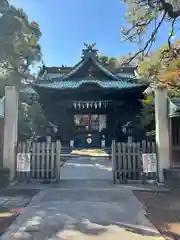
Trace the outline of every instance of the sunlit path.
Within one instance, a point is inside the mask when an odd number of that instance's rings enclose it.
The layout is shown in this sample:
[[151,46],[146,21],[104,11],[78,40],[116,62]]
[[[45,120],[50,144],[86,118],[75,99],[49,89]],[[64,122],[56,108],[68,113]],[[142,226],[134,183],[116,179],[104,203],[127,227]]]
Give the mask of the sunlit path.
[[93,157],[77,156],[69,159],[61,169],[61,178],[59,184],[51,185],[39,193],[28,206],[25,210],[10,227],[8,232],[0,238],[2,240],[14,240],[18,239],[27,240],[35,239],[42,240],[114,240],[120,239],[125,240],[162,240],[161,236],[146,217],[146,212],[140,203],[133,194],[131,187],[127,187],[120,185],[113,185],[112,180],[112,167],[111,160],[107,157]]
[[61,179],[109,179],[109,181],[112,177],[112,165],[111,160],[107,158],[93,157],[88,157],[78,156],[80,157],[73,158],[66,162],[62,168],[61,169]]
[[107,152],[101,149],[83,149],[79,150],[75,149],[73,151],[72,149],[72,154],[75,154],[83,156],[83,155],[91,157],[108,157],[109,155]]

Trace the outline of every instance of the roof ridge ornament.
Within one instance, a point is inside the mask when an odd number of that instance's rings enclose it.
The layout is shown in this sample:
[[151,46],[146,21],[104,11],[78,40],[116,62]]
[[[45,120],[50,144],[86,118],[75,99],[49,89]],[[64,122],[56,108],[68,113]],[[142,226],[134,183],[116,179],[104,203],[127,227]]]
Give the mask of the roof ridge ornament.
[[92,44],[91,45],[85,42],[84,44],[85,48],[86,46],[88,51],[92,51],[94,47],[95,45],[96,47],[96,42],[95,42]]
[[96,43],[91,44],[91,45],[85,42],[84,45],[86,48],[87,49],[83,49],[82,52],[82,59],[86,59],[91,56],[95,57],[96,59],[97,57],[97,50],[95,49],[94,48],[96,44]]

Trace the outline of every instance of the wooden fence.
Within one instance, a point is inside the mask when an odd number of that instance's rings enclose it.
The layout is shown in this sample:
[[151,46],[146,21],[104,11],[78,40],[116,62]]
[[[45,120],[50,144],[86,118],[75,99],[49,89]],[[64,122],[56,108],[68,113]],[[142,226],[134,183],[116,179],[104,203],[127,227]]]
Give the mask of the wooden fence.
[[113,182],[116,183],[117,181],[126,183],[129,181],[141,181],[145,182],[147,180],[156,179],[157,177],[157,173],[153,173],[143,174],[142,155],[142,153],[156,153],[156,147],[154,142],[148,142],[144,141],[140,142],[134,142],[130,144],[129,143],[117,142],[113,141],[112,144],[112,165]]
[[21,172],[17,171],[17,178],[22,181],[26,180],[31,181],[29,180],[48,181],[59,181],[60,177],[61,155],[61,145],[60,141],[56,141],[58,142],[36,142],[32,143],[32,147],[30,148],[28,142],[23,142],[19,143],[18,148],[18,153],[26,154],[30,154],[30,172]]

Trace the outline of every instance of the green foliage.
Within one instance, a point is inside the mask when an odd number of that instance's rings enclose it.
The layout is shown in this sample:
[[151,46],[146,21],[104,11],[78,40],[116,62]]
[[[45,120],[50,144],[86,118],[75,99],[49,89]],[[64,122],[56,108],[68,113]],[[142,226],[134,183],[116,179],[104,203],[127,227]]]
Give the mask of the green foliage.
[[[169,48],[168,47],[167,45],[165,45],[153,53],[147,58],[143,61],[139,63],[138,72],[139,75],[142,80],[152,82],[162,83],[166,84],[169,89],[172,90],[172,89],[176,90],[179,88],[180,66],[180,57],[169,60],[169,58],[167,59],[162,59],[162,53]],[[179,44],[178,41],[173,44],[173,46],[178,47]]]
[[38,136],[44,135],[46,131],[47,125],[48,124],[41,107],[39,103],[40,102],[35,101],[31,104],[29,104],[25,102],[21,102],[19,105],[19,129],[19,138],[21,139],[25,139],[31,137],[33,132]]
[[[155,0],[157,1],[151,0],[146,1],[142,0],[136,1],[126,0],[122,0],[125,4],[127,8],[124,18],[123,26],[121,30],[122,34],[122,38],[121,42],[128,41],[132,43],[138,44],[139,49],[132,57],[128,62],[128,63],[133,59],[139,55],[143,57],[148,56],[150,51],[163,27],[167,29],[167,37],[163,36],[167,39],[168,50],[165,52],[170,55],[177,56],[177,48],[174,46],[172,46],[173,38],[176,34],[179,29],[178,26],[178,22],[180,15],[180,0]],[[178,56],[180,53],[178,51]]]
[[99,55],[99,60],[101,63],[103,65],[108,68],[112,69],[113,71],[116,67],[117,63],[117,59],[113,57],[110,57],[102,55],[100,57]]
[[0,75],[6,78],[11,78],[13,75],[14,82],[16,86],[20,86],[23,79],[33,79],[33,76],[31,74],[30,67],[35,63],[41,59],[41,54],[40,47],[38,43],[39,39],[41,35],[40,29],[37,23],[28,21],[28,18],[22,9],[17,9],[10,5],[7,0],[3,0],[0,4],[0,13],[1,11],[0,24]]
[[[168,92],[170,97],[180,97],[179,77],[180,75],[180,59],[178,58],[172,59],[170,62],[168,59],[168,62],[164,59],[160,61],[162,54],[162,52],[168,48],[167,44],[153,53],[147,58],[143,61],[139,63],[138,72],[139,76],[140,76],[142,81],[148,82],[150,83],[155,82],[158,84],[165,84],[168,88]],[[151,132],[154,131],[155,126],[154,119],[155,115],[154,110],[154,105],[153,101],[152,96],[147,96],[143,102],[144,104],[141,120],[143,125],[144,125],[145,129],[151,129]],[[177,42],[174,44],[178,44],[178,40]]]
[[151,103],[145,104],[144,103],[143,108],[141,116],[141,124],[146,130],[146,132],[151,132],[155,130],[155,117],[154,104],[152,101]]
[[[130,54],[126,56],[121,56],[116,58],[114,57],[110,57],[102,55],[99,56],[99,60],[101,63],[103,65],[111,70],[115,70],[122,66],[125,61],[126,63],[127,58],[128,60],[130,56]],[[131,60],[130,66],[134,66],[133,67],[137,66],[138,60],[137,58],[132,61]]]
[[[27,15],[24,13],[23,9],[17,9],[11,5],[9,3],[7,0],[2,0],[0,3],[0,30],[1,28],[0,35],[0,96],[4,96],[5,86],[10,85],[16,86],[17,89],[22,89],[28,85],[23,85],[27,81],[33,81],[34,79],[31,69],[33,68],[34,64],[37,64],[41,59],[41,51],[40,46],[38,42],[40,38],[41,34],[40,27],[35,21],[29,22]],[[45,129],[47,123],[40,106],[38,102],[32,104],[28,104],[24,99],[20,98],[19,109],[19,136],[25,136],[27,137],[32,136],[32,132],[36,132],[36,134],[42,134]]]

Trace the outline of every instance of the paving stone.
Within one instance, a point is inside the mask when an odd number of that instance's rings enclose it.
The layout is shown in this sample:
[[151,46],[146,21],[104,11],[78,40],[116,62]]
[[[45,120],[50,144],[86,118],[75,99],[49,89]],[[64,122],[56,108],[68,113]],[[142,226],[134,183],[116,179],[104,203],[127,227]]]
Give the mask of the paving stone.
[[[91,240],[114,240],[118,239],[127,240],[155,240],[160,239],[159,234],[146,217],[141,205],[133,194],[130,188],[126,189],[120,186],[116,189],[110,182],[112,175],[107,169],[98,168],[96,165],[92,165],[92,160],[84,159],[83,158],[79,160],[77,159],[72,160],[77,166],[68,165],[64,167],[65,173],[60,176],[75,178],[76,180],[71,181],[71,186],[68,187],[69,183],[60,183],[60,189],[51,187],[44,190],[27,207],[24,213],[20,215],[11,227],[11,231],[18,231],[19,237],[12,239],[33,240]],[[133,231],[138,223],[138,227],[149,229],[150,235],[142,235],[133,232]],[[111,178],[103,184],[99,183],[98,177],[101,179],[106,176]],[[128,224],[132,226],[132,231],[127,231],[126,226]],[[87,177],[88,181],[87,182],[83,180],[78,180],[79,177]],[[0,240],[12,240],[6,236],[5,234]],[[22,199],[11,199],[12,202],[22,202]],[[158,235],[154,237],[150,234],[154,231]],[[93,184],[89,184],[89,179],[94,180]],[[109,166],[109,162],[105,165]],[[96,161],[93,158],[93,163]]]
[[5,202],[11,199],[7,197],[0,197],[0,202]]
[[[32,234],[33,238],[33,240],[45,240],[46,237],[43,233],[39,232],[34,232],[36,233]],[[60,239],[59,238],[59,240],[60,240]]]
[[7,200],[0,199],[0,206],[1,206],[5,204]]
[[15,239],[20,240],[33,240],[33,236],[29,233],[25,232],[16,232],[14,235]]
[[18,207],[22,206],[22,207],[27,205],[29,203],[29,199],[11,199],[13,200],[9,200],[4,203],[4,206],[13,207]]

